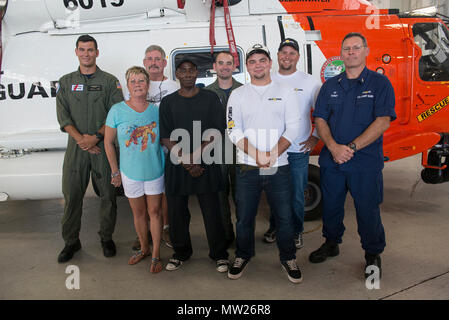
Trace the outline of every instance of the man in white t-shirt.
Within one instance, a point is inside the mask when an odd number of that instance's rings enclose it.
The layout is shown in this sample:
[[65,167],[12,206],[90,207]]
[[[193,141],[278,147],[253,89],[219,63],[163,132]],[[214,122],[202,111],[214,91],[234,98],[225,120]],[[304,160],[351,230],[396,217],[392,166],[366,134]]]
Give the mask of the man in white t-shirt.
[[292,204],[292,184],[286,150],[292,144],[299,133],[300,112],[298,108],[295,93],[290,86],[271,81],[270,72],[272,62],[269,51],[264,45],[256,44],[248,49],[246,57],[246,66],[251,78],[251,82],[233,90],[228,101],[227,110],[227,133],[231,142],[237,146],[236,197],[237,222],[236,227],[236,247],[235,260],[228,270],[228,277],[232,279],[238,279],[249,261],[255,254],[255,220],[262,191],[266,193],[267,199],[275,218],[278,231],[277,242],[281,264],[292,283],[299,283],[302,279],[301,272],[297,266],[295,253]]
[[[159,106],[162,98],[172,93],[180,88],[179,84],[175,81],[168,79],[164,74],[164,70],[167,65],[166,54],[162,47],[155,45],[150,45],[145,52],[145,56],[143,60],[143,64],[150,77],[150,85],[147,99],[151,102]],[[172,248],[172,246],[169,235],[169,228],[167,204],[165,193],[163,194],[162,201],[163,229],[162,238],[168,247]],[[140,250],[140,242],[138,237],[133,244],[133,250]]]
[[180,88],[179,84],[175,81],[168,79],[164,74],[164,70],[167,64],[165,52],[160,46],[156,45],[151,45],[146,49],[145,53],[145,57],[143,63],[150,77],[150,86],[148,96],[148,100],[153,103],[159,106],[162,98],[172,93]]
[[[272,75],[273,81],[287,84],[291,86],[298,97],[298,107],[301,113],[300,132],[298,136],[287,150],[293,185],[293,203],[292,203],[294,215],[295,246],[298,249],[303,247],[303,237],[302,237],[304,218],[304,208],[305,202],[304,195],[304,191],[307,186],[309,155],[316,145],[319,139],[315,129],[312,135],[311,111],[314,107],[315,101],[321,87],[321,82],[312,76],[296,69],[300,57],[299,50],[299,46],[296,40],[288,38],[280,43],[277,56],[278,60],[279,70]],[[275,241],[276,237],[276,228],[273,216],[271,214],[269,228],[264,235],[264,241],[270,243]]]

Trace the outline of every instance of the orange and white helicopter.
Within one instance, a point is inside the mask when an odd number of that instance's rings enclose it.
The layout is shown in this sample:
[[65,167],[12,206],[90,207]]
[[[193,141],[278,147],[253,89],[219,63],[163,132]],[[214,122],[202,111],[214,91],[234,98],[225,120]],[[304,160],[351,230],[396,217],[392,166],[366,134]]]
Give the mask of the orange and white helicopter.
[[[103,0],[0,0],[1,22],[0,129],[0,201],[10,199],[45,199],[62,197],[61,188],[62,161],[67,138],[60,130],[56,119],[55,100],[57,81],[61,76],[76,69],[79,64],[74,54],[75,41],[80,34],[92,34],[99,43],[100,56],[97,61],[99,66],[118,77],[123,85],[125,69],[133,65],[141,65],[145,49],[149,44],[159,44],[165,49],[169,63],[165,75],[174,80],[174,62],[187,54],[193,54],[199,66],[198,83],[209,84],[214,80],[211,53],[211,43],[215,52],[230,49],[239,63],[233,75],[241,82],[249,81],[244,62],[244,50],[254,43],[264,43],[274,54],[283,38],[295,38],[300,45],[301,58],[297,68],[324,81],[342,71],[344,67],[339,56],[341,38],[349,32],[361,32],[367,37],[370,48],[367,64],[369,68],[386,75],[393,84],[396,95],[396,111],[398,118],[384,135],[384,161],[392,161],[422,153],[422,178],[427,184],[449,181],[449,81],[449,31],[443,20],[434,15],[400,14],[398,10],[380,10],[364,0]],[[312,219],[320,215],[319,171],[317,167],[310,165],[305,219]],[[317,154],[323,145],[319,144],[312,154]],[[274,58],[273,69],[277,69],[277,62]]]

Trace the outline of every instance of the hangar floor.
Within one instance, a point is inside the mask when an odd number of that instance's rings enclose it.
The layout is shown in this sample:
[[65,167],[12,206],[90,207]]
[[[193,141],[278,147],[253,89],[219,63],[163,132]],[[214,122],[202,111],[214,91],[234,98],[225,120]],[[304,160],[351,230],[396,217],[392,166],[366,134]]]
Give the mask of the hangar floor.
[[[127,260],[132,252],[130,248],[135,235],[129,206],[125,198],[119,199],[119,213],[114,238],[118,250],[117,257],[107,259],[103,255],[97,234],[98,222],[97,216],[98,202],[94,197],[85,200],[81,240],[83,247],[68,264],[57,264],[57,256],[64,245],[60,235],[60,223],[63,207],[63,200],[0,202],[0,299],[149,299],[170,300],[235,299],[239,300],[252,299],[298,300],[307,299],[360,299],[364,300],[387,299],[449,299],[449,184],[427,185],[420,180],[420,157],[414,157],[387,164],[384,171],[384,201],[382,205],[382,216],[387,238],[387,247],[382,256],[383,274],[379,289],[367,290],[363,274],[364,260],[356,225],[354,208],[351,200],[346,202],[346,231],[340,255],[320,264],[311,264],[308,260],[308,254],[322,244],[320,221],[306,222],[305,247],[297,252],[299,266],[303,273],[303,282],[298,285],[290,283],[280,267],[276,244],[266,245],[260,240],[268,224],[268,208],[265,202],[261,202],[256,227],[256,254],[239,280],[229,280],[226,276],[215,271],[215,265],[207,256],[208,251],[203,224],[196,199],[192,197],[190,205],[192,214],[191,228],[194,256],[177,271],[164,271],[155,275],[149,273],[149,258],[134,266],[127,265]],[[77,265],[80,271],[80,290],[70,290],[66,289],[66,269],[67,265]],[[171,250],[163,245],[162,256],[165,263],[171,255]]]

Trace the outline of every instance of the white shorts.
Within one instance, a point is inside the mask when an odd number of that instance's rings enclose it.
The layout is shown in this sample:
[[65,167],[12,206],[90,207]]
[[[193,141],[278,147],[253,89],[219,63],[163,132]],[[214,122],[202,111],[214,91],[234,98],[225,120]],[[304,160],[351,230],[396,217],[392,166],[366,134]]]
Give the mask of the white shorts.
[[121,177],[124,191],[125,195],[129,198],[138,198],[144,195],[156,195],[164,193],[164,175],[156,179],[147,181],[140,181],[134,180],[129,178],[121,172]]

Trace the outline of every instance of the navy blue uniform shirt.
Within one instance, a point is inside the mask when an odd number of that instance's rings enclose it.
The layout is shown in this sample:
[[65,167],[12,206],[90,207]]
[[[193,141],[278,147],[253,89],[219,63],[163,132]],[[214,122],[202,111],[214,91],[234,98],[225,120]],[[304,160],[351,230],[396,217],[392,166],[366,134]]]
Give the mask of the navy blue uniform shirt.
[[[323,85],[318,96],[313,114],[314,117],[319,117],[327,121],[334,139],[339,144],[347,145],[363,133],[377,117],[390,116],[392,121],[396,119],[395,108],[395,97],[393,88],[387,77],[365,68],[357,79],[348,79],[345,72],[326,81]],[[383,156],[383,135],[364,148],[356,152],[351,160],[340,165],[334,161],[332,155],[326,146],[322,149],[319,159],[319,165],[323,167],[337,167],[344,171],[375,171],[380,170],[384,167]]]

